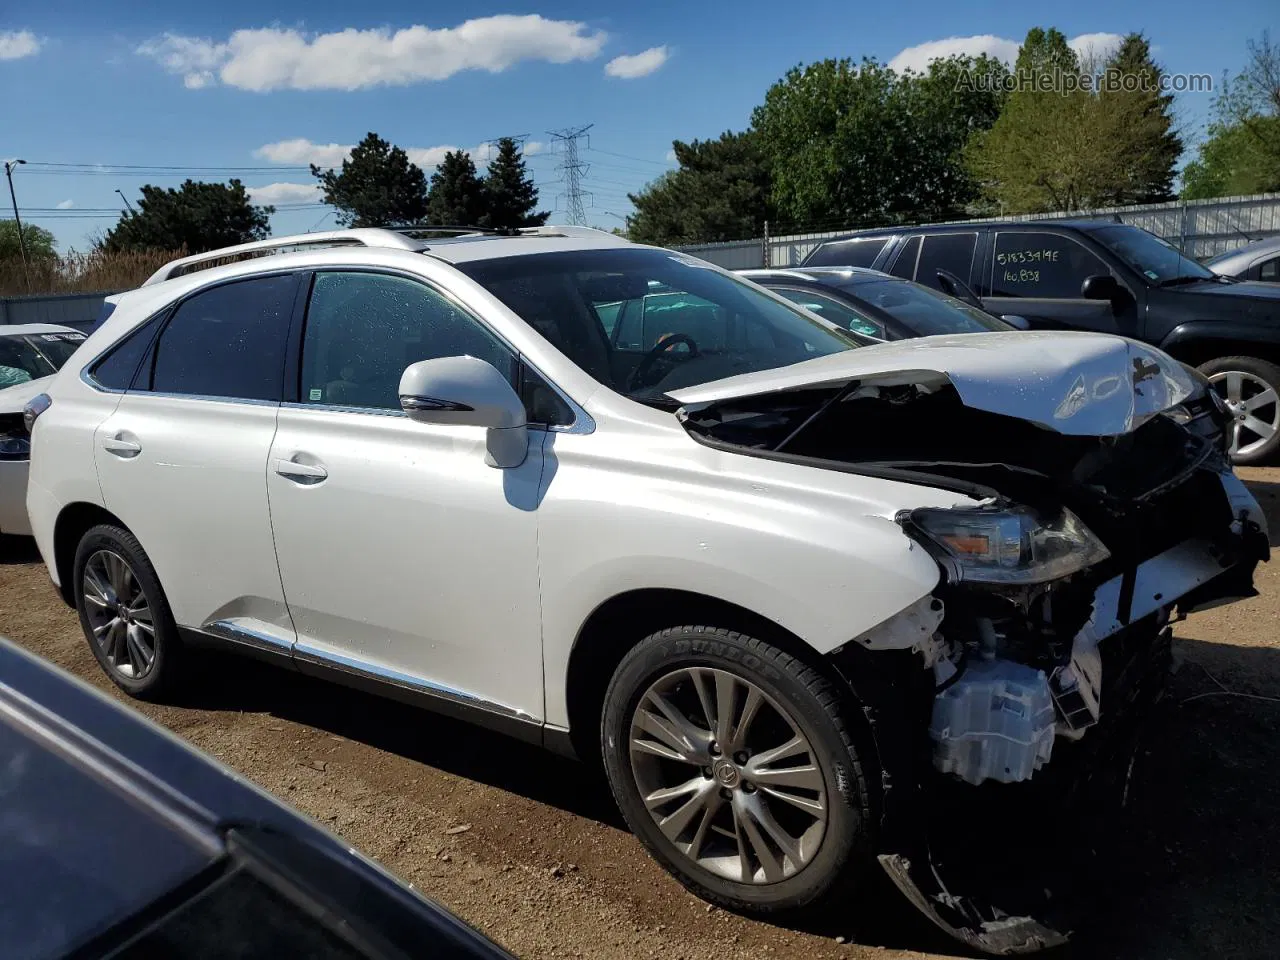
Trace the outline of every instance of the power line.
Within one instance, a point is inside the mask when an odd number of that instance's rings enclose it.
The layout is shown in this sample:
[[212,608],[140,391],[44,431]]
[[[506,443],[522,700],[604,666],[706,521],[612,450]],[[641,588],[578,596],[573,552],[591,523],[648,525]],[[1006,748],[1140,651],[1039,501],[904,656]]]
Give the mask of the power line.
[[658,161],[626,154],[595,148],[588,146],[587,149],[594,153],[598,153],[619,158],[665,167],[670,167],[672,164],[666,161]]
[[553,138],[553,144],[559,144],[563,153],[563,159],[558,167],[565,185],[566,211],[570,224],[586,226],[586,217],[583,202],[584,193],[581,184],[581,178],[589,168],[589,164],[580,162],[578,148],[579,140],[586,140],[589,150],[589,140],[587,134],[593,124],[589,124],[576,128],[567,128],[557,131],[549,131],[549,135]]

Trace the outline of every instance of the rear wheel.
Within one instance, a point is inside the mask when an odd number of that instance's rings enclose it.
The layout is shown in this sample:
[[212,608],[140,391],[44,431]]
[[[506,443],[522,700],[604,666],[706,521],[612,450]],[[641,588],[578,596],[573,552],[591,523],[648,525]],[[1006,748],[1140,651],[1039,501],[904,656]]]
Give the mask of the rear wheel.
[[843,890],[870,861],[872,820],[862,768],[844,717],[849,705],[830,681],[809,666],[768,643],[726,630],[701,625],[667,629],[645,639],[621,662],[606,693],[602,737],[605,764],[613,792],[631,828],[652,855],[693,893],[729,909],[776,914],[812,906]]
[[1237,356],[1216,359],[1201,365],[1200,370],[1207,375],[1213,388],[1225,402],[1232,419],[1229,429],[1231,459],[1238,464],[1252,464],[1270,461],[1280,450],[1280,366],[1257,358]]
[[112,681],[131,696],[152,700],[173,688],[180,670],[183,651],[171,611],[152,565],[135,537],[122,527],[106,524],[93,527],[83,535],[77,550],[73,570],[76,606],[83,630],[93,654]]

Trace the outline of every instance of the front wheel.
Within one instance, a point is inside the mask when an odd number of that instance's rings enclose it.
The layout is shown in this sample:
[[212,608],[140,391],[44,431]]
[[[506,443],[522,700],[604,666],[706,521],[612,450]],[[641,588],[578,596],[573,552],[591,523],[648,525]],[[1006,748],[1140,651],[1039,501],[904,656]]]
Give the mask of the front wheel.
[[1233,463],[1245,465],[1269,462],[1280,450],[1280,366],[1254,357],[1235,356],[1216,359],[1203,364],[1199,369],[1209,378],[1212,387],[1224,401],[1232,419],[1228,427],[1230,440],[1229,449]]
[[849,700],[820,672],[770,644],[727,630],[704,626],[683,626],[655,633],[633,648],[618,667],[606,694],[602,730],[604,760],[613,793],[631,829],[659,862],[693,893],[732,910],[776,914],[814,906],[846,888],[871,862],[873,820],[862,765],[845,719]]

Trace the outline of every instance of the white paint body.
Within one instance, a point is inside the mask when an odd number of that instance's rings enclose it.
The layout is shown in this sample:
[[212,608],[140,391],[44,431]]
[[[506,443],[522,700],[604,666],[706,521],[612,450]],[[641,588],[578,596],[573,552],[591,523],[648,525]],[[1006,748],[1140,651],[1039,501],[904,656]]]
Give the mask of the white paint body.
[[[154,563],[179,625],[201,630],[228,621],[305,655],[356,665],[491,704],[519,717],[567,727],[566,673],[573,645],[590,614],[614,596],[644,588],[679,589],[726,601],[767,617],[825,654],[927,596],[940,578],[936,562],[893,521],[902,509],[967,503],[965,496],[935,488],[729,453],[695,442],[673,414],[636,403],[601,386],[485,290],[447,262],[403,249],[346,248],[288,254],[296,267],[377,266],[430,282],[460,301],[572,401],[578,418],[571,428],[530,428],[529,456],[516,468],[486,465],[484,428],[417,423],[404,415],[106,392],[81,376],[93,359],[168,303],[215,281],[281,268],[279,257],[225,266],[149,285],[121,297],[113,314],[47,389],[54,402],[35,424],[28,505],[38,546],[56,582],[54,530],[61,511],[78,502],[102,506],[133,530]],[[476,257],[587,248],[591,240],[518,238],[475,243]],[[279,462],[324,464],[324,482],[306,483],[278,472]],[[141,447],[125,456],[106,448],[118,438]],[[985,354],[993,372],[1009,369],[998,349]],[[878,350],[910,352],[900,345],[856,350],[864,358]]]

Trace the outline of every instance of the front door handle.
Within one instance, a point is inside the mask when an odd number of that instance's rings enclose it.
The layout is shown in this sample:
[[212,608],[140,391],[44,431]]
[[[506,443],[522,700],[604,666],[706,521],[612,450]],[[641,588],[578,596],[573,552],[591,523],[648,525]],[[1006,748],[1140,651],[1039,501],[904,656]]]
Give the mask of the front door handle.
[[122,433],[115,436],[105,437],[102,442],[102,446],[105,451],[124,459],[129,459],[137,456],[142,450],[141,444],[134,440],[126,439]]
[[327,478],[328,474],[327,470],[323,465],[302,463],[292,460],[276,459],[274,463],[274,469],[276,473],[289,479],[304,483],[317,483]]

